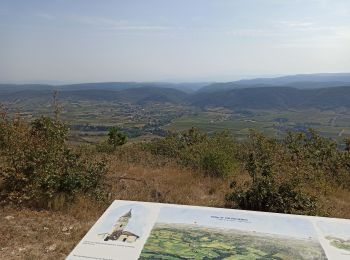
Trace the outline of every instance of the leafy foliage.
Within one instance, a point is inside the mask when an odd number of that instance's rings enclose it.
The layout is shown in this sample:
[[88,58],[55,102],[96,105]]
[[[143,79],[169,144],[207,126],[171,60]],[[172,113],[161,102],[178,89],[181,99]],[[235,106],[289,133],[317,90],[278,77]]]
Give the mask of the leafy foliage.
[[268,177],[262,177],[253,181],[252,185],[247,191],[238,190],[226,196],[226,200],[229,201],[235,200],[238,204],[239,208],[271,212],[302,214],[315,214],[317,211],[317,204],[316,198],[305,193],[298,187],[297,183],[291,183],[285,182],[278,184],[274,178]]
[[[139,144],[131,147],[132,154],[148,154],[152,160],[162,159],[174,161],[191,168],[207,176],[225,178],[232,181],[232,192],[226,195],[226,206],[245,209],[300,214],[317,214],[325,212],[320,201],[329,190],[340,187],[344,189],[350,189],[350,158],[349,141],[345,140],[345,149],[341,150],[334,141],[321,136],[314,131],[288,133],[282,140],[267,137],[260,133],[252,132],[246,140],[238,142],[227,132],[216,133],[211,135],[202,132],[194,127],[184,132],[170,134],[164,138],[154,140],[145,144]],[[57,119],[42,117],[29,124],[24,122],[19,118],[10,118],[3,112],[0,118],[0,171],[3,184],[0,188],[0,197],[6,201],[15,203],[55,207],[55,204],[63,204],[68,200],[73,199],[77,193],[95,193],[100,190],[103,176],[106,171],[105,163],[86,157],[86,153],[82,154],[70,148],[66,141],[69,132],[67,127]],[[130,154],[121,152],[129,149],[117,149],[127,142],[127,137],[118,128],[114,127],[109,130],[108,139],[97,147],[100,152],[113,152],[118,150],[118,156],[122,155],[130,160]],[[132,160],[137,161],[141,158],[136,155]],[[141,151],[141,147],[146,148],[146,152]]]
[[127,136],[120,132],[120,131],[117,127],[113,127],[109,130],[108,137],[108,142],[111,146],[115,148],[124,144],[127,142]]
[[116,127],[112,127],[111,129],[110,127],[108,134],[108,140],[102,143],[97,146],[97,150],[101,152],[112,152],[116,150],[117,148],[118,147],[124,145],[126,142],[127,144],[127,136],[119,130],[120,129]]
[[290,133],[281,141],[266,137],[258,133],[252,133],[243,147],[241,157],[252,181],[245,188],[239,187],[233,184],[234,191],[226,196],[227,204],[231,206],[234,204],[240,208],[264,211],[304,214],[314,214],[322,210],[318,205],[316,194],[325,191],[334,184],[343,186],[349,189],[349,173],[347,164],[348,152],[338,150],[335,142],[327,138],[321,136],[312,129],[306,132]]
[[224,132],[213,135],[210,139],[208,144],[203,151],[200,162],[200,168],[208,175],[215,177],[227,177],[233,174],[234,171],[237,167],[236,152],[235,145],[234,141],[228,132]]
[[175,158],[184,165],[200,170],[207,175],[215,177],[225,177],[231,175],[237,164],[235,157],[235,145],[232,136],[226,132],[218,133],[212,136],[209,136],[195,128],[192,128],[187,131],[179,133],[172,134],[163,139],[154,141],[149,148],[155,154]]
[[6,201],[21,204],[28,204],[43,207],[57,207],[54,204],[59,200],[61,205],[66,201],[74,198],[75,195],[80,192],[94,192],[98,189],[106,169],[105,165],[102,161],[96,162],[86,159],[68,147],[66,140],[68,132],[68,128],[62,122],[46,117],[42,117],[34,121],[30,124],[25,123],[18,118],[12,120],[4,115],[0,123],[1,145],[0,155],[3,162],[1,165],[1,175],[4,183],[0,193],[2,198]]

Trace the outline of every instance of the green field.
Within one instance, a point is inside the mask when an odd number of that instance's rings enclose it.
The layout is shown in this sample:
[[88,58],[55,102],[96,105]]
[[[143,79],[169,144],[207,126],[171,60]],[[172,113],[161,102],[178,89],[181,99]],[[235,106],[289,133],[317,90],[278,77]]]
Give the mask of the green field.
[[192,127],[196,127],[204,131],[210,132],[221,131],[225,129],[230,130],[237,138],[243,138],[248,134],[250,129],[255,129],[273,137],[279,137],[289,130],[305,130],[308,128],[313,128],[319,131],[322,135],[336,139],[340,141],[345,138],[350,136],[350,111],[344,110],[330,110],[307,109],[303,110],[289,110],[281,111],[259,110],[237,111],[231,111],[209,110],[190,115],[186,115],[175,119],[169,124],[164,127],[171,131],[182,131]]
[[153,229],[144,247],[139,259],[150,259],[154,260],[159,259],[169,260],[182,259],[224,259],[229,260],[270,259],[327,259],[322,248],[317,241],[310,239],[299,239],[282,236],[252,232],[247,232],[236,230],[227,230],[203,227],[202,226],[179,224],[171,224],[157,223]]
[[[281,138],[288,130],[304,131],[309,128],[317,129],[322,135],[335,139],[340,142],[345,138],[350,137],[350,110],[345,108],[339,108],[332,110],[323,110],[315,108],[292,110],[233,110],[218,107],[208,108],[201,108],[182,105],[176,105],[169,103],[150,103],[141,105],[108,101],[77,101],[73,102],[65,101],[60,104],[61,108],[61,118],[73,127],[74,139],[79,142],[98,142],[111,126],[117,126],[123,129],[132,138],[150,134],[155,136],[159,135],[160,130],[173,132],[186,130],[192,127],[196,127],[203,131],[210,133],[228,130],[238,139],[244,139],[251,129],[262,132],[271,137]],[[23,116],[29,120],[42,115],[53,115],[53,108],[49,101],[43,103],[30,101],[22,103],[20,108],[15,104],[8,104],[11,112],[21,111]]]

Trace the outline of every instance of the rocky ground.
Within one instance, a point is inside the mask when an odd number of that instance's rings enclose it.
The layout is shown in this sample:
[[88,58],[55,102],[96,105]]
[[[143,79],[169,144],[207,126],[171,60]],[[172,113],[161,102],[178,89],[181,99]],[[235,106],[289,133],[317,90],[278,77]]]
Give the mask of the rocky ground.
[[40,211],[28,209],[20,209],[11,207],[7,207],[0,210],[0,253],[1,259],[64,259],[67,255],[95,222],[97,217],[90,214],[84,209],[79,212],[60,212]]

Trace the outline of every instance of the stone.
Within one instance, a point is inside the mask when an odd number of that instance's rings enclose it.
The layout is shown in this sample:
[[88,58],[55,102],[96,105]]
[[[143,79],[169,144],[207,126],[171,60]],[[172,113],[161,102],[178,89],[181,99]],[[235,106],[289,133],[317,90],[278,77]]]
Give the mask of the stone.
[[53,244],[48,247],[46,249],[47,252],[54,251],[56,250],[57,246],[56,244]]
[[67,232],[69,229],[67,227],[63,227],[62,230],[62,232]]

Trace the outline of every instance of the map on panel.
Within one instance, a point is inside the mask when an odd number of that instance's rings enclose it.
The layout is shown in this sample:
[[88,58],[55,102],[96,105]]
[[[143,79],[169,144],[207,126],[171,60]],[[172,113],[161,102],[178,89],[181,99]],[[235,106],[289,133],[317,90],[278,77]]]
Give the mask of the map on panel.
[[85,236],[67,258],[68,260],[79,259],[116,259],[120,260],[145,259],[165,259],[169,260],[182,259],[304,259],[326,259],[335,260],[350,259],[350,220],[280,214],[238,210],[140,202],[124,201],[115,201],[106,211]]

